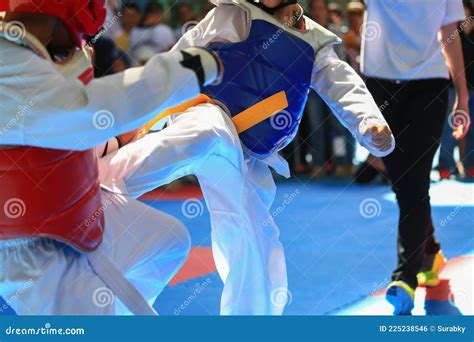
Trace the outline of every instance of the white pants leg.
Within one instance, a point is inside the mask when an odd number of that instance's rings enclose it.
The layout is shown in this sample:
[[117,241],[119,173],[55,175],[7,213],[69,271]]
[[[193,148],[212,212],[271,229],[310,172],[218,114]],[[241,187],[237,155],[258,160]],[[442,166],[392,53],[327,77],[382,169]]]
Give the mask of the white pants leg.
[[[155,133],[133,143],[106,157],[110,170],[100,170],[104,175],[103,182],[108,186],[136,197],[186,175],[193,174],[198,177],[208,207],[211,214],[213,251],[218,271],[225,284],[221,304],[221,313],[227,315],[258,315],[281,314],[285,305],[271,297],[279,295],[279,291],[285,293],[287,288],[287,279],[284,252],[279,239],[279,232],[268,212],[274,197],[275,187],[268,165],[254,159],[244,160],[244,156],[238,136],[229,118],[219,107],[211,104],[204,104],[192,108],[177,116],[169,127],[159,133]],[[113,175],[120,175],[116,179]]]
[[[25,245],[0,244],[0,294],[19,315],[105,315],[130,313],[110,291],[90,266],[87,257],[62,244],[46,239],[40,239]],[[190,238],[184,226],[176,219],[153,209],[126,195],[113,194],[103,191],[106,224],[104,240],[99,248],[140,292],[152,304],[160,292],[185,261],[190,247]]]
[[281,301],[281,296],[287,295],[287,278],[284,251],[279,239],[279,231],[269,214],[269,207],[274,197],[272,176],[268,166],[256,160],[248,162],[248,169],[244,174],[225,165],[225,161],[213,155],[208,161],[209,169],[197,175],[211,216],[213,254],[218,271],[225,284],[221,304],[221,313],[225,315],[281,315],[286,303]]

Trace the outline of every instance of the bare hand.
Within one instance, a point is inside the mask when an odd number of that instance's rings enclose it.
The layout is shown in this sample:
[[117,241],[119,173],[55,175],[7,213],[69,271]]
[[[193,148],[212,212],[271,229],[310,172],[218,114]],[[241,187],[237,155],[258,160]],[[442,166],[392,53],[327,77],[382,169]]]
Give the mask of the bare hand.
[[448,123],[453,130],[453,134],[452,135],[455,139],[459,141],[463,139],[467,134],[470,128],[471,122],[470,114],[469,109],[468,101],[465,100],[461,101],[457,101],[453,112],[449,115],[448,119]]
[[376,125],[370,125],[363,131],[363,136],[369,138],[369,139],[374,147],[381,152],[386,152],[391,148],[392,144],[392,132],[388,125],[384,124],[380,124]]

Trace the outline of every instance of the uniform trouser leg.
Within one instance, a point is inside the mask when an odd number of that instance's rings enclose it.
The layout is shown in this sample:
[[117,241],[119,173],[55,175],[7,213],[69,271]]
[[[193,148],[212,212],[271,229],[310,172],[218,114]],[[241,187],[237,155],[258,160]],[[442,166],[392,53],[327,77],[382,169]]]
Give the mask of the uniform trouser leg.
[[274,185],[271,173],[268,166],[256,160],[249,161],[247,173],[243,173],[239,170],[228,168],[227,172],[222,170],[223,162],[212,157],[209,161],[210,168],[207,172],[198,174],[198,178],[202,188],[207,205],[211,214],[213,255],[220,275],[225,284],[221,304],[221,313],[225,315],[281,315],[286,303],[279,301],[278,297],[287,295],[287,278],[284,251],[279,239],[279,231],[269,213],[269,207],[274,197]]
[[383,113],[394,133],[397,143],[396,150],[384,160],[400,210],[398,229],[398,265],[393,274],[393,280],[403,280],[413,287],[417,286],[416,274],[421,270],[424,254],[436,253],[440,247],[434,236],[434,229],[431,214],[431,209],[429,193],[430,183],[430,175],[435,153],[439,146],[447,109],[447,80],[437,80],[415,81],[398,84],[392,82],[375,79],[369,79],[367,84],[375,99],[380,105],[388,101],[389,103]]
[[224,283],[221,310],[222,314],[281,314],[284,305],[277,301],[272,301],[272,296],[277,290],[285,291],[287,286],[286,271],[283,249],[278,239],[279,235],[278,229],[269,217],[269,208],[273,202],[275,187],[268,166],[253,159],[245,160],[239,139],[230,120],[218,106],[205,104],[190,109],[178,115],[169,127],[126,146],[116,153],[108,157],[113,174],[121,174],[119,181],[115,181],[104,172],[105,183],[111,187],[123,190],[135,197],[186,175],[193,174],[198,177],[208,207],[211,215],[213,252],[219,273]]
[[[89,263],[88,258],[63,244],[46,239],[39,239],[27,244],[4,246],[0,251],[0,294],[19,315],[99,315],[128,314],[129,312],[96,273]],[[140,292],[151,304],[180,267],[186,258],[190,247],[190,239],[185,227],[173,217],[159,212],[125,195],[111,194],[104,190],[103,195],[105,219],[106,224],[104,239],[98,251],[104,254]]]

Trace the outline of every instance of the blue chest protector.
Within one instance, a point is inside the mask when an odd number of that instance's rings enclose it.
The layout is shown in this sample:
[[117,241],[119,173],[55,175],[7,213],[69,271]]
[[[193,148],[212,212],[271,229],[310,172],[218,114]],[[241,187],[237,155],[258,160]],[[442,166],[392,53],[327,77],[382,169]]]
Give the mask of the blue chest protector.
[[294,139],[300,123],[310,87],[312,71],[315,60],[315,51],[309,43],[273,24],[266,21],[257,19],[252,21],[249,35],[246,40],[238,43],[225,43],[213,44],[209,48],[219,53],[224,62],[225,74],[223,81],[220,85],[205,87],[202,92],[224,105],[232,116],[236,115],[259,102],[281,91],[285,91],[289,105],[285,110],[260,123],[240,134],[241,141],[248,152],[259,158],[263,158],[285,147]]

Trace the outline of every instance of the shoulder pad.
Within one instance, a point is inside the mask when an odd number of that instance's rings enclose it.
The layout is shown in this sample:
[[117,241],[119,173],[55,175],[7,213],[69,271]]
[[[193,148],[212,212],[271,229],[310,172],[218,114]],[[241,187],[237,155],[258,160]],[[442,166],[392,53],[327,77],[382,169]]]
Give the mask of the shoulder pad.
[[286,32],[291,34],[309,43],[314,49],[316,53],[322,48],[329,45],[338,44],[342,42],[340,38],[336,35],[315,22],[311,19],[305,16],[306,30],[300,30],[286,25],[277,20],[276,18],[245,0],[211,0],[212,3],[217,6],[224,5],[234,5],[243,9],[249,13],[251,20],[264,20],[273,24],[279,27]]

